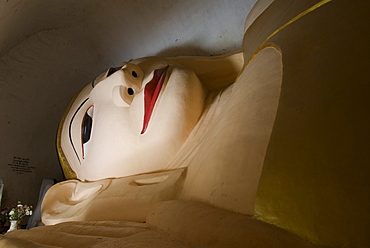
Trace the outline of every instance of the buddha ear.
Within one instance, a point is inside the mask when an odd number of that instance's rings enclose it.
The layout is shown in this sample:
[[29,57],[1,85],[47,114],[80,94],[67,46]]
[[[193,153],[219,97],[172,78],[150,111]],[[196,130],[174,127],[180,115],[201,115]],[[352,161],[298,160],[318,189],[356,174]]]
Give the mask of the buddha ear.
[[[91,182],[82,182],[78,180],[70,180],[57,184],[50,189],[48,193],[47,197],[52,197],[56,201],[69,205],[75,205],[90,198],[91,199],[97,195],[109,186],[111,180],[102,180]],[[51,194],[54,190],[58,191],[58,194]]]
[[224,55],[214,56],[183,56],[167,58],[178,63],[182,65],[187,68],[191,69],[197,75],[200,80],[206,87],[209,90],[225,87],[235,82],[236,79],[241,71],[244,63],[242,51],[230,53]]
[[71,221],[78,220],[84,209],[86,209],[95,198],[110,185],[111,180],[107,179],[108,180],[102,180],[91,182],[82,182],[78,180],[69,180],[53,185],[46,193],[42,205],[42,220],[45,225],[50,225],[65,221]]
[[102,191],[108,187],[110,181],[108,180],[102,180],[91,182],[81,182],[76,180],[77,182],[75,185],[74,189],[72,189],[71,196],[69,200],[72,202],[80,203],[78,202],[84,201],[89,198],[95,197],[97,195]]

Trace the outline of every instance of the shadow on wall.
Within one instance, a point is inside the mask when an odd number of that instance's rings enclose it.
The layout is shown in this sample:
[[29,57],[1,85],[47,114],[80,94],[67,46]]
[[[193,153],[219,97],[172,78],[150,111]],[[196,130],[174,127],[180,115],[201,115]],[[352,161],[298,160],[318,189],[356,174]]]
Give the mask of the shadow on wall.
[[196,46],[190,43],[182,45],[178,46],[175,46],[168,48],[162,50],[158,52],[155,56],[163,57],[180,56],[186,54],[191,55],[196,54],[200,56],[213,56],[212,52],[210,50]]
[[[217,2],[213,1],[198,1],[194,0],[180,1],[160,0],[162,1],[146,1],[142,2],[132,1],[112,1],[100,5],[86,24],[88,35],[96,47],[96,52],[118,63],[126,60],[149,56],[159,55],[164,56],[221,54],[239,49],[241,44],[245,17],[253,5],[255,1],[236,0],[231,3],[224,1]],[[204,51],[200,51],[191,47],[195,44]],[[172,46],[172,50],[162,53],[162,51]],[[183,47],[179,51],[177,47]]]

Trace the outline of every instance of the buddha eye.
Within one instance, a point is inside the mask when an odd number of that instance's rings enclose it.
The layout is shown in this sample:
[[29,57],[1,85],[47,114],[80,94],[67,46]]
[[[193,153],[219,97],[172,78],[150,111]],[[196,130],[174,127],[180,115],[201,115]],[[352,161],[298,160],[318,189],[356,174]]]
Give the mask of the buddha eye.
[[137,78],[138,76],[136,72],[134,71],[131,72],[131,73],[133,77]]
[[128,88],[127,91],[129,95],[134,95],[135,92],[134,91],[132,88]]
[[89,142],[91,136],[93,119],[92,120],[93,114],[93,106],[90,106],[86,112],[83,118],[81,128],[81,136],[82,144],[83,158],[84,158],[87,151],[88,144],[88,140]]

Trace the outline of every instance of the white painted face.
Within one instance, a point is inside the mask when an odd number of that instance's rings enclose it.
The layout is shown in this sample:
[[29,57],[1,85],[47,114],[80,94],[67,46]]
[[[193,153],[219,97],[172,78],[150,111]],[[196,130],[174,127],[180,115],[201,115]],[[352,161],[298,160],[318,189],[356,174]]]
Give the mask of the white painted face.
[[170,162],[176,154],[198,121],[203,109],[205,94],[201,83],[193,72],[168,60],[161,60],[148,58],[125,63],[120,67],[112,68],[102,74],[80,92],[74,101],[63,123],[61,137],[61,147],[70,166],[80,180],[94,180],[127,176],[155,171],[166,170]]

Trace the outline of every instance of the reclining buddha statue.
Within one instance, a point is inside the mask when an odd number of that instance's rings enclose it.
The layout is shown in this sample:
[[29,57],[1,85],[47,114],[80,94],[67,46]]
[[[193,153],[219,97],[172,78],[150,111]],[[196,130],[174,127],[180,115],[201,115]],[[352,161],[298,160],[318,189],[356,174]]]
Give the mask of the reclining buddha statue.
[[[269,181],[279,185],[279,179],[273,179],[278,170],[269,170],[262,179],[265,161],[279,158],[271,149],[267,160],[267,152],[274,136],[274,142],[281,137],[282,124],[275,124],[286,117],[288,94],[298,81],[303,85],[313,77],[330,79],[330,70],[324,75],[312,73],[313,69],[333,59],[329,57],[339,46],[325,46],[337,33],[326,33],[323,23],[316,23],[323,15],[338,16],[343,0],[310,1],[259,0],[247,17],[242,50],[223,55],[207,57],[192,56],[139,58],[108,69],[85,86],[71,101],[61,121],[58,132],[57,147],[61,164],[67,180],[56,184],[48,190],[42,204],[42,221],[46,226],[10,232],[0,238],[0,244],[28,247],[243,247],[317,247],[321,242],[317,235],[292,222],[284,222],[277,217],[263,215],[284,200],[264,201]],[[320,43],[309,51],[306,45],[309,39],[317,38]],[[325,55],[320,49],[334,51]],[[317,30],[317,35],[312,36],[309,30]],[[302,59],[304,53],[309,59]]]

